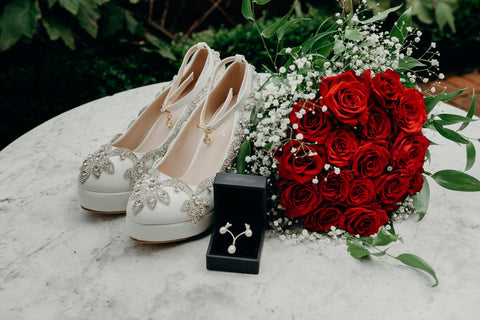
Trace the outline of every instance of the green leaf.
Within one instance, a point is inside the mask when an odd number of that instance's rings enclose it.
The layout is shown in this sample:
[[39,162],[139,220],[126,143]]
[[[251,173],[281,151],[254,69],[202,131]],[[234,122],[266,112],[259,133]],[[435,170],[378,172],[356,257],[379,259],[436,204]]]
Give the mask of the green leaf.
[[423,186],[420,192],[416,194],[411,196],[413,200],[413,204],[418,213],[419,217],[418,216],[418,221],[422,220],[426,214],[429,205],[430,195],[430,191],[429,184],[426,178],[427,177],[423,177]]
[[47,0],[48,6],[51,8],[57,1],[58,0]]
[[60,6],[64,8],[68,11],[74,15],[77,15],[79,9],[80,1],[78,0],[58,0],[58,2],[60,5]]
[[164,41],[146,32],[145,36],[146,40],[151,44],[157,48],[156,52],[165,58],[170,59],[174,61],[177,59],[171,50],[171,47]]
[[273,141],[272,141],[268,143],[267,143],[264,148],[267,150],[268,150],[272,147],[273,143]]
[[438,103],[443,101],[443,102],[451,100],[457,97],[463,93],[466,89],[467,88],[453,92],[449,93],[445,93],[443,92],[437,95],[428,97],[425,98],[425,101],[427,109],[427,114],[429,114]]
[[435,279],[435,283],[432,287],[438,286],[439,282],[435,273],[435,272],[431,266],[421,258],[415,255],[407,253],[403,254],[401,254],[394,258],[405,264],[411,267],[419,269],[425,271]]
[[403,72],[408,71],[416,67],[422,67],[426,66],[426,65],[419,61],[409,56],[405,56],[403,59],[399,60],[398,71],[399,72]]
[[248,20],[254,20],[254,15],[251,0],[243,0],[242,4],[242,8],[241,8],[243,16]]
[[[467,113],[466,118],[472,119],[472,118],[474,114],[476,103],[476,99],[475,90],[473,90],[472,99],[472,101],[469,109]],[[457,131],[460,131],[464,129],[468,126],[469,122],[464,122]]]
[[366,20],[362,21],[359,22],[363,24],[368,24],[381,20],[385,19],[388,15],[390,13],[395,11],[399,9],[402,5],[401,5],[391,8],[379,13],[376,15]]
[[454,114],[438,114],[437,116],[442,120],[442,124],[445,125],[450,125],[462,122],[469,122],[476,121],[479,119],[474,119]]
[[51,40],[56,40],[61,38],[65,45],[71,49],[75,49],[74,37],[72,31],[68,26],[61,23],[52,17],[53,18],[43,19],[42,22],[45,28],[50,39]]
[[261,33],[261,35],[265,38],[269,38],[276,34],[281,27],[286,23],[293,12],[294,8],[293,6],[288,13],[281,18],[264,29]]
[[125,22],[125,14],[124,10],[119,7],[115,2],[111,1],[106,3],[103,7],[104,9],[102,13],[101,34],[102,37],[108,37],[113,35],[117,32],[123,29]]
[[398,237],[388,232],[383,228],[381,228],[378,233],[376,237],[374,239],[372,243],[373,246],[384,246],[396,241],[397,241]]
[[278,29],[277,36],[277,37],[280,41],[284,36],[288,30],[290,28],[295,24],[303,21],[310,20],[312,20],[308,18],[297,18],[287,22]]
[[367,249],[365,247],[359,240],[352,238],[351,239],[347,239],[347,250],[353,258],[360,259],[366,257],[370,255],[370,251]]
[[77,17],[80,25],[88,34],[94,38],[96,38],[98,33],[98,25],[97,21],[100,16],[96,2],[93,0],[83,0],[79,5]]
[[246,163],[245,158],[246,156],[250,156],[251,152],[251,146],[250,142],[247,138],[242,144],[237,155],[237,173],[240,174],[244,173],[246,168]]
[[334,53],[336,55],[346,50],[344,43],[340,41],[336,41],[333,47]]
[[455,142],[464,144],[468,144],[470,140],[468,140],[458,133],[450,129],[446,128],[443,127],[439,121],[433,119],[433,123],[434,127],[439,134],[448,139]]
[[335,44],[333,43],[329,43],[318,47],[318,49],[315,45],[312,49],[312,52],[314,52],[319,55],[323,57],[328,58],[329,57],[331,52],[333,49]]
[[374,256],[379,257],[383,256],[387,254],[386,251],[386,250],[378,252],[374,253],[370,253]]
[[262,103],[263,102],[258,102],[254,107],[251,112],[250,117],[250,122],[253,126],[254,125],[257,118],[258,111]]
[[126,26],[129,32],[133,34],[135,34],[138,29],[138,25],[139,25],[137,21],[133,16],[132,14],[126,11],[125,12],[125,18]]
[[[309,38],[301,45],[302,51],[307,53],[311,51],[314,52],[316,51],[313,47],[318,44],[320,46],[322,46],[326,44],[324,43],[330,44],[331,42],[330,35],[335,33],[338,31],[327,31],[329,32],[324,32]],[[321,40],[325,40],[325,41],[321,41]]]
[[31,39],[34,34],[38,19],[40,18],[40,13],[37,2],[32,2],[29,0],[15,0],[5,5],[2,15],[0,17],[0,51],[4,51],[8,49],[18,42],[23,35]]
[[254,2],[260,5],[264,5],[270,2],[272,0],[254,0]]
[[467,171],[471,169],[475,162],[476,155],[476,151],[474,146],[472,142],[470,140],[469,142],[466,146],[466,153],[467,159],[466,166],[464,171]]
[[429,150],[427,148],[426,153],[426,159],[429,163],[430,165],[431,161],[431,155]]
[[448,24],[453,32],[454,33],[456,32],[454,20],[453,10],[450,5],[446,3],[441,1],[437,1],[436,3],[435,12],[435,18],[441,32],[443,32],[443,29],[446,24]]
[[412,3],[412,15],[417,16],[420,21],[426,24],[430,24],[434,22],[433,9],[433,7],[431,1],[418,0],[414,0]]
[[462,191],[471,192],[480,191],[480,181],[473,177],[463,172],[455,170],[442,170],[433,174],[432,177],[439,185],[447,189],[457,191]]
[[364,39],[364,34],[362,34],[359,30],[353,29],[348,29],[346,30],[345,31],[345,38],[349,40],[356,41],[360,41]]
[[408,34],[407,28],[411,26],[412,17],[411,19],[412,9],[408,8],[399,18],[392,28],[391,32],[390,33],[390,38],[395,37],[398,39],[400,44],[403,44]]

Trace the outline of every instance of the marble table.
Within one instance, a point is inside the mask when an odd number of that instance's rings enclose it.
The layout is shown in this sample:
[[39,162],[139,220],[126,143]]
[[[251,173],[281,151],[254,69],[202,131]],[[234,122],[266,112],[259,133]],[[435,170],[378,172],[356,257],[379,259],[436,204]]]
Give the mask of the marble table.
[[[125,231],[124,216],[99,215],[86,212],[79,207],[76,188],[78,169],[84,156],[123,130],[143,106],[152,100],[162,84],[155,84],[96,100],[57,116],[22,136],[0,152],[0,319],[314,319],[478,319],[480,311],[480,193],[464,193],[445,190],[430,181],[432,194],[429,212],[421,223],[414,216],[395,225],[406,244],[393,244],[389,252],[395,254],[410,252],[419,255],[434,267],[441,284],[432,289],[433,280],[427,275],[387,258],[379,258],[363,261],[356,260],[348,255],[344,242],[321,243],[317,242],[300,243],[290,240],[281,241],[277,236],[267,231],[259,274],[253,275],[208,271],[204,265],[209,236],[181,243],[165,245],[144,245],[131,241]],[[430,170],[453,168],[462,170],[465,165],[464,150],[452,142],[431,147],[433,161]],[[480,138],[480,123],[476,121],[464,132],[468,135]],[[441,104],[437,108],[461,114],[462,111]],[[480,178],[480,167],[478,163],[469,172]]]

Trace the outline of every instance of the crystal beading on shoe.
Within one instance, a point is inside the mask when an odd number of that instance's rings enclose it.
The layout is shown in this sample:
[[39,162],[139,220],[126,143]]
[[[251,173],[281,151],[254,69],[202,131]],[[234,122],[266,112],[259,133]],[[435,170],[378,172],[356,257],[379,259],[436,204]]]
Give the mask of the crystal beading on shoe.
[[110,143],[100,147],[100,149],[89,155],[87,157],[82,164],[80,171],[79,180],[81,184],[85,183],[89,176],[92,174],[98,179],[101,175],[102,171],[103,171],[109,174],[114,174],[115,170],[114,164],[110,159],[110,157],[115,156],[119,156],[121,160],[125,160],[127,157],[133,161],[137,161],[138,159],[134,152],[130,150],[121,148],[112,148],[112,144]]
[[203,181],[194,189],[183,181],[175,179],[167,179],[163,180],[160,174],[157,171],[145,176],[135,184],[134,190],[130,197],[130,201],[133,202],[132,211],[135,215],[141,212],[146,205],[151,209],[154,209],[158,202],[168,206],[170,203],[170,195],[165,189],[165,187],[172,187],[174,192],[178,192],[182,191],[188,195],[189,199],[183,203],[181,210],[185,212],[191,218],[193,223],[197,223],[201,217],[208,213],[207,209],[211,204],[210,199],[202,194],[206,191],[211,192],[213,189],[213,182],[214,178],[210,177]]
[[[148,172],[154,162],[162,158],[168,149],[169,145],[180,131],[184,123],[198,104],[205,97],[213,71],[220,59],[218,53],[213,51],[204,43],[199,43],[191,48],[187,53],[178,73],[171,82],[167,83],[157,95],[153,103],[142,108],[136,119],[130,122],[125,134],[118,134],[107,144],[87,157],[80,168],[78,188],[81,207],[91,211],[117,213],[124,212],[130,194],[136,181]],[[140,122],[147,126],[139,126]]]

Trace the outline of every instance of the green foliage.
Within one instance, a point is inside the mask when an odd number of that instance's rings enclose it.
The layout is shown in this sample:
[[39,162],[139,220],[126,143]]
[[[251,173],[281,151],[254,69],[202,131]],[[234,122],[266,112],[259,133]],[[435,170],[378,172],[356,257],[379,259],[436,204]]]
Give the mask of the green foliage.
[[242,174],[245,172],[246,165],[246,161],[245,158],[251,154],[251,146],[250,142],[247,138],[242,144],[239,150],[237,157],[237,173]]
[[22,39],[29,41],[33,38],[55,41],[61,39],[66,46],[72,50],[76,48],[76,43],[88,44],[95,39],[102,40],[106,38],[120,35],[119,39],[125,41],[130,38],[138,42],[146,41],[142,48],[152,47],[161,55],[168,58],[172,58],[166,42],[162,43],[163,50],[158,50],[158,40],[154,43],[147,38],[148,32],[136,19],[133,14],[123,2],[111,0],[11,0],[4,7],[0,6],[0,51],[5,51],[11,48]]
[[[383,256],[387,256],[397,260],[408,266],[424,271],[432,277],[435,281],[433,287],[437,286],[439,283],[438,279],[434,270],[425,260],[413,254],[406,253],[395,256],[387,253],[388,248],[383,250],[377,247],[386,246],[398,240],[403,241],[393,230],[387,231],[383,228],[381,228],[375,237],[354,237],[348,234],[346,236],[347,251],[349,252],[351,256],[357,259],[365,259],[374,256],[378,257]],[[372,248],[376,252],[371,252]]]
[[411,15],[417,18],[421,23],[430,24],[436,23],[440,31],[442,32],[447,24],[454,33],[456,30],[454,13],[458,6],[458,0],[403,0],[399,1],[389,0],[369,0],[367,5],[376,12],[384,12],[396,3],[402,3],[405,10],[411,10]]
[[447,189],[457,191],[473,192],[480,191],[480,181],[477,179],[463,172],[455,170],[442,170],[433,174],[432,177],[439,185]]
[[424,178],[423,176],[423,186],[421,191],[417,194],[412,196],[413,200],[413,204],[419,216],[418,221],[422,220],[425,215],[427,211],[430,199],[430,189],[428,181],[425,176]]
[[0,17],[0,29],[1,33],[0,38],[0,51],[6,50],[15,44],[23,35],[31,40],[34,34],[38,19],[40,18],[40,12],[37,2],[32,2],[29,0],[14,0],[7,4],[4,8],[3,14]]

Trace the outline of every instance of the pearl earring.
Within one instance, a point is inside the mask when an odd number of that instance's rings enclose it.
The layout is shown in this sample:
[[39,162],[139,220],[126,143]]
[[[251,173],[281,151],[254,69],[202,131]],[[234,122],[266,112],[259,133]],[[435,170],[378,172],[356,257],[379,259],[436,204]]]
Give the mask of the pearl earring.
[[244,231],[236,236],[228,229],[233,225],[228,222],[226,224],[219,229],[220,234],[224,234],[228,232],[232,237],[233,241],[231,245],[229,246],[227,250],[229,254],[233,254],[236,252],[236,248],[235,244],[237,239],[238,238],[242,235],[244,235],[247,237],[251,237],[253,234],[252,230],[250,229],[250,225],[245,223],[245,231]]

